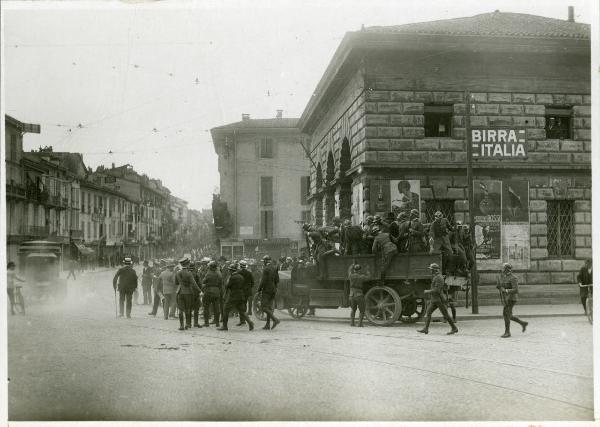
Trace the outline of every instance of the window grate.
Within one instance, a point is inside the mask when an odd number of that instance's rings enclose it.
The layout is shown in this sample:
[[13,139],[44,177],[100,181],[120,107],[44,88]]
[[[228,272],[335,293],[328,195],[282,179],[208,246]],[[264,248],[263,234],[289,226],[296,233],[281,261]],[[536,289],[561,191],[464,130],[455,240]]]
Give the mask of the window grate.
[[549,256],[560,258],[570,258],[574,256],[574,226],[573,201],[563,200],[556,201],[547,201],[547,224],[548,252]]
[[425,223],[430,223],[434,221],[434,215],[436,211],[440,211],[443,215],[451,224],[454,223],[454,200],[445,199],[437,200],[429,200],[425,201],[424,216],[425,214]]

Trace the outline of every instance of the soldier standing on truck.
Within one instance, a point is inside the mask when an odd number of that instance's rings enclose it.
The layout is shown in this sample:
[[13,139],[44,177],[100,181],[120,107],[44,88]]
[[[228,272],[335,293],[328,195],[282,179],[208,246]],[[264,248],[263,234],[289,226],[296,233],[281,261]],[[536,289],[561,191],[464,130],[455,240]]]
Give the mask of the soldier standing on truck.
[[424,291],[426,295],[430,295],[431,299],[428,305],[425,322],[425,327],[417,332],[421,333],[428,334],[432,313],[437,309],[439,309],[445,319],[450,325],[452,329],[447,334],[449,335],[457,333],[458,329],[453,320],[449,317],[446,306],[446,299],[444,293],[444,279],[440,271],[439,264],[433,263],[428,267],[432,272],[432,276],[431,289]]
[[387,270],[390,264],[392,259],[398,252],[397,246],[391,239],[388,233],[380,233],[380,230],[378,226],[374,226],[372,230],[374,238],[372,249],[372,253],[377,255],[379,259],[379,273],[380,279],[383,284]]

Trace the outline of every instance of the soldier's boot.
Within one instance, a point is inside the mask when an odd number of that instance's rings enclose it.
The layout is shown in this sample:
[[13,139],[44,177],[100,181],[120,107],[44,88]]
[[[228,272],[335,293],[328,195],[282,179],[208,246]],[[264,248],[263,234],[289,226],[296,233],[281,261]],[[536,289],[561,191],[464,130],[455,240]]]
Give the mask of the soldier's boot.
[[218,330],[225,331],[229,330],[228,329],[228,323],[229,313],[225,312],[223,316],[223,323],[222,327],[219,327]]
[[422,329],[417,331],[417,332],[425,334],[428,334],[428,330],[430,325],[431,319],[431,317],[429,316],[427,316],[425,322],[425,327]]
[[266,330],[270,330],[271,329],[270,325],[271,319],[271,317],[269,313],[266,313],[267,317],[266,323],[262,329]]
[[195,310],[194,313],[194,320],[193,318],[194,325],[192,326],[199,328],[203,327],[198,323],[199,315],[199,314],[198,310]]
[[240,312],[240,316],[243,320],[243,321],[239,323],[243,323],[242,324],[248,323],[249,331],[252,331],[254,328],[254,324],[250,319],[245,313],[246,312]]
[[184,324],[183,313],[180,313],[179,318],[180,327],[179,328],[180,331],[185,329],[184,326]]
[[456,334],[458,331],[458,329],[455,324],[453,320],[452,319],[448,319],[448,323],[449,323],[452,329],[450,330],[452,331],[447,332],[447,336],[448,335]]
[[520,319],[514,316],[512,316],[510,320],[514,321],[520,324],[522,328],[522,332],[524,333],[525,332],[528,325],[528,322],[520,320]]
[[451,307],[452,319],[455,323],[456,321],[456,309],[455,307]]
[[280,323],[280,320],[277,318],[272,314],[271,313],[272,320],[273,318],[273,323],[271,327],[271,330],[276,328],[275,327]]
[[364,325],[363,326],[364,313],[360,313],[359,322],[358,327],[363,327]]
[[351,321],[350,326],[354,327],[355,325],[355,310],[352,310],[351,313]]
[[510,331],[510,319],[505,318],[504,320],[505,322],[505,331],[501,338],[507,338],[511,336]]

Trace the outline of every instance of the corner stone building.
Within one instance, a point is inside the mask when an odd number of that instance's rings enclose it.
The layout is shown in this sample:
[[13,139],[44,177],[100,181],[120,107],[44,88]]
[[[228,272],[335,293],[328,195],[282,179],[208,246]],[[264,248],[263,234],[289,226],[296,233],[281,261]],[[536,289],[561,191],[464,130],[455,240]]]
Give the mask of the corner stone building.
[[[591,257],[591,163],[590,30],[589,25],[537,16],[496,12],[471,17],[388,27],[371,27],[346,34],[317,87],[299,122],[300,130],[311,137],[313,167],[310,174],[312,213],[318,223],[329,222],[336,214],[360,222],[364,215],[390,212],[390,200],[390,180],[419,180],[420,185],[422,221],[430,223],[434,210],[442,210],[447,217],[469,221],[466,181],[466,93],[470,94],[471,107],[470,122],[473,128],[511,127],[525,130],[527,158],[474,159],[473,174],[475,180],[521,180],[529,183],[529,268],[518,270],[527,302],[577,302],[576,275],[585,258]],[[492,287],[498,270],[480,266],[480,304],[497,303],[497,291]]]

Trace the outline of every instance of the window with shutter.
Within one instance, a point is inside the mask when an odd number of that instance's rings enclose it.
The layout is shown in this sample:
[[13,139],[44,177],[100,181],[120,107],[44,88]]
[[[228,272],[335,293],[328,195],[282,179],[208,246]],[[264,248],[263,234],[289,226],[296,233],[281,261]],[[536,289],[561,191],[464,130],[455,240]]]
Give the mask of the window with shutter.
[[273,206],[273,177],[261,177],[260,196],[261,206]]
[[261,237],[266,239],[273,238],[273,211],[261,211]]
[[270,138],[265,138],[261,140],[260,151],[260,158],[273,158],[273,140]]

